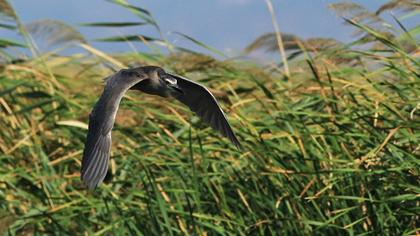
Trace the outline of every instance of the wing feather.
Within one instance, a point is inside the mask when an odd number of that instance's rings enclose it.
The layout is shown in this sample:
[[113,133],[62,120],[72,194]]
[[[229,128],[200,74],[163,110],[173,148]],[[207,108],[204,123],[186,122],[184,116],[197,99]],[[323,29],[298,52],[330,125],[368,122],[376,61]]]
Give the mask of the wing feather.
[[212,95],[210,91],[203,86],[195,82],[189,80],[178,75],[170,74],[171,76],[176,78],[178,87],[185,93],[181,94],[175,96],[175,98],[181,102],[186,105],[194,112],[205,122],[209,124],[214,130],[216,130],[226,137],[229,138],[232,143],[240,149],[240,144],[226,118],[225,115],[214,96]]
[[[94,189],[100,184],[101,184],[107,173],[111,146],[111,131],[114,125],[116,114],[122,97],[129,87],[135,84],[134,82],[140,82],[141,78],[136,81],[130,81],[130,84],[125,84],[126,79],[121,81],[119,77],[115,77],[108,80],[105,88],[100,98],[94,107],[89,117],[89,125],[87,139],[85,145],[83,156],[81,174],[81,181],[87,185],[89,189]],[[119,76],[118,74],[113,76]]]
[[106,175],[108,167],[108,162],[110,154],[111,140],[111,136],[110,132],[104,135],[101,131],[101,124],[110,122],[114,123],[114,119],[110,118],[108,120],[100,121],[91,117],[90,119],[89,126],[88,136],[85,147],[82,164],[81,179],[88,187],[89,189],[93,189],[101,183]]

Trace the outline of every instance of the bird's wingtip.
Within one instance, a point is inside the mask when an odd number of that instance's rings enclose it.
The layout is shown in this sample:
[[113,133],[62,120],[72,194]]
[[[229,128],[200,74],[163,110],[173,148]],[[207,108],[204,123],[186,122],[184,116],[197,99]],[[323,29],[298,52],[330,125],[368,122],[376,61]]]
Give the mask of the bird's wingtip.
[[92,190],[96,189],[97,185],[92,182],[94,181],[90,181],[86,179],[85,178],[84,173],[82,173],[82,175],[80,177],[80,181],[82,182],[83,186],[92,191]]

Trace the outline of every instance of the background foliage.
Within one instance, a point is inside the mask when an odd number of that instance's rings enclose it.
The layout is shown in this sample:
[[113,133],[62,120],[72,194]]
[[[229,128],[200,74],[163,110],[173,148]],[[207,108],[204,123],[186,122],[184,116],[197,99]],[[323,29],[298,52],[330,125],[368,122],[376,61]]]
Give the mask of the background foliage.
[[[0,27],[19,32],[23,41],[0,38],[0,232],[6,235],[86,233],[98,235],[107,234],[172,235],[185,234],[208,235],[350,234],[401,235],[419,234],[420,196],[419,121],[420,97],[419,26],[407,30],[399,19],[418,15],[419,5],[414,1],[390,1],[373,13],[354,3],[339,3],[331,6],[355,31],[355,41],[348,44],[325,38],[301,39],[297,36],[278,32],[268,33],[252,42],[244,52],[262,49],[277,52],[277,35],[282,37],[290,68],[290,74],[283,73],[283,62],[276,65],[259,65],[239,60],[220,60],[169,44],[165,38],[152,38],[145,35],[117,36],[98,40],[110,42],[131,41],[146,44],[152,52],[110,55],[96,49],[72,26],[53,20],[45,20],[23,25],[8,2],[0,0]],[[243,146],[240,152],[225,139],[214,133],[186,108],[177,102],[130,91],[122,102],[113,133],[112,157],[109,173],[103,185],[94,191],[88,191],[81,185],[79,171],[89,112],[102,90],[102,79],[119,68],[147,64],[158,65],[207,85],[220,100]],[[138,27],[151,24],[160,33],[159,26],[149,11],[121,0],[113,0],[117,7],[123,7],[140,17],[138,22],[103,22],[85,23],[85,27]],[[82,47],[87,53],[62,56],[60,52],[68,47]],[[387,25],[381,17],[387,10],[403,10]],[[183,37],[222,57],[222,52],[179,32]],[[40,35],[49,50],[41,54],[35,41]],[[30,50],[33,56],[23,56],[18,50]]]

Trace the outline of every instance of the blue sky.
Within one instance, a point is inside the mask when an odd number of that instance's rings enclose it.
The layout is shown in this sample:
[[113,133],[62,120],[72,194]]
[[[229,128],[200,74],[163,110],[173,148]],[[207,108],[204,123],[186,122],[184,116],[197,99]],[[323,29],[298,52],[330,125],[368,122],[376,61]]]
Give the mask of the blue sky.
[[[233,56],[261,34],[273,31],[271,19],[264,0],[213,0],[209,1],[199,0],[132,0],[128,2],[150,10],[171,42],[181,46],[196,49],[198,48],[179,36],[169,34],[170,31],[178,31],[188,35]],[[119,21],[134,21],[139,20],[127,10],[103,0],[10,0],[18,14],[25,23],[36,20],[48,18],[62,20],[74,26],[84,22]],[[329,3],[338,2],[331,0],[273,0],[274,5],[280,27],[283,32],[292,33],[304,38],[313,37],[329,37],[344,41],[351,41],[351,27],[343,25],[341,19],[337,18],[327,7]],[[120,29],[114,29],[77,27],[79,31],[89,39],[115,35],[134,34],[154,35],[153,29],[144,26]],[[131,50],[128,44],[95,43],[94,46],[107,51],[124,51]],[[360,0],[353,1],[373,10],[387,1],[381,0]]]

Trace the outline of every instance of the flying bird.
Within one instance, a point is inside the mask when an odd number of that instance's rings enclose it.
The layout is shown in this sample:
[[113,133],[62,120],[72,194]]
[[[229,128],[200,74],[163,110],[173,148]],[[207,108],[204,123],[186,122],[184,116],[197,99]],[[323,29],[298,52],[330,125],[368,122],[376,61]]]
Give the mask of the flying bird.
[[126,91],[131,90],[139,90],[145,93],[159,96],[167,98],[172,97],[186,105],[202,119],[206,123],[226,137],[235,145],[239,148],[240,144],[215,98],[208,89],[197,83],[177,75],[165,72],[162,68],[154,66],[146,66],[129,69],[123,69],[111,76],[105,79],[105,87],[101,96],[94,106],[89,118],[89,124],[87,137],[83,154],[81,174],[81,179],[89,189],[94,189],[101,184],[107,173],[110,154],[111,142],[111,131],[114,125],[115,119],[120,102]]

